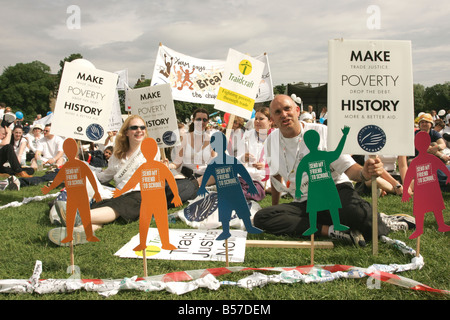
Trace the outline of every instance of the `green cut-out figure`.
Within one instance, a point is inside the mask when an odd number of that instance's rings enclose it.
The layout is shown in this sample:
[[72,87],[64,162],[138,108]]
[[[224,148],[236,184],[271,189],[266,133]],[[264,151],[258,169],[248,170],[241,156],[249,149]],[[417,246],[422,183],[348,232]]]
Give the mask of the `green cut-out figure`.
[[320,137],[318,132],[314,130],[309,130],[304,133],[304,141],[310,152],[302,159],[297,168],[296,175],[296,197],[300,198],[302,194],[300,187],[302,180],[303,173],[306,172],[309,180],[308,188],[307,207],[306,211],[309,213],[310,228],[303,233],[304,236],[308,236],[317,232],[317,212],[325,210],[329,210],[335,230],[343,231],[348,229],[348,227],[340,224],[340,222],[338,210],[342,207],[338,192],[331,175],[330,164],[339,158],[343,149],[350,128],[346,126],[342,129],[343,135],[335,151],[322,151],[317,149],[320,142]]

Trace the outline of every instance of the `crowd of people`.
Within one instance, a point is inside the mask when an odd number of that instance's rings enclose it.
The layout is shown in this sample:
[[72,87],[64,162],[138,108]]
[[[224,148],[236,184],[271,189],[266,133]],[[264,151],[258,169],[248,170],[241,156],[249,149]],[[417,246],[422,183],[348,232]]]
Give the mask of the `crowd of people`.
[[[214,190],[215,182],[213,176],[208,176],[208,182],[201,181],[209,162],[218,155],[209,143],[214,132],[222,131],[228,139],[227,153],[244,164],[257,190],[257,194],[246,192],[249,188],[248,181],[238,179],[247,200],[261,201],[270,193],[273,204],[256,212],[252,218],[255,227],[272,234],[300,237],[310,226],[310,218],[307,211],[308,181],[304,179],[296,184],[296,170],[301,160],[309,151],[303,140],[305,132],[313,130],[319,134],[321,148],[326,150],[327,130],[327,111],[325,106],[317,117],[312,106],[308,106],[305,111],[290,96],[281,94],[274,97],[269,106],[255,108],[254,117],[247,122],[239,117],[232,117],[233,127],[229,130],[215,122],[206,109],[200,108],[193,111],[189,126],[180,123],[180,144],[170,149],[159,150],[154,159],[167,165],[176,179],[183,203],[196,197],[199,187],[203,183]],[[362,196],[371,193],[373,176],[376,180],[379,195],[402,195],[405,189],[411,196],[414,192],[413,184],[403,185],[408,165],[413,157],[384,155],[375,158],[343,154],[331,164],[331,173],[341,204],[339,210],[340,222],[350,228],[345,231],[335,230],[330,214],[318,213],[317,218],[317,235],[348,241],[354,245],[365,246],[365,239],[372,239],[372,206]],[[51,122],[44,125],[37,121],[26,131],[20,119],[0,104],[0,115],[2,122],[0,129],[0,174],[7,178],[6,188],[14,190],[52,180],[67,159],[63,149],[64,138],[51,133]],[[104,187],[121,189],[140,165],[146,161],[141,151],[141,144],[149,135],[143,119],[136,115],[129,115],[118,132],[109,132],[104,144],[80,143],[79,159],[85,161],[95,174],[99,184]],[[94,231],[106,224],[121,218],[127,221],[135,221],[139,219],[141,201],[140,184],[117,197],[103,197],[103,201],[91,203],[91,219]],[[416,133],[422,131],[428,132],[432,140],[427,152],[439,157],[446,165],[450,160],[450,112],[445,116],[434,113],[419,113],[415,121]],[[415,228],[414,218],[407,215],[386,215],[378,212],[378,236],[385,235],[392,231]],[[55,204],[63,225],[49,235],[54,243],[61,245],[61,240],[65,235],[64,206]],[[79,218],[75,223],[74,238],[83,243],[83,227]],[[167,189],[167,206],[170,207],[174,195]],[[47,169],[44,175],[33,176],[34,171]],[[442,176],[442,190],[446,191],[446,176]],[[281,197],[292,197],[292,201],[281,203]],[[302,197],[296,198],[296,188],[301,190]]]

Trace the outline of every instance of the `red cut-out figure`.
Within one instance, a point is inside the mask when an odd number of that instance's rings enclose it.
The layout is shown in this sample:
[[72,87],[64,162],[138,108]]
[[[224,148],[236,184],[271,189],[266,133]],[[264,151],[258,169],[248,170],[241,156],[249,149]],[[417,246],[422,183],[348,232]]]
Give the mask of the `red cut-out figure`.
[[[450,231],[450,226],[445,224],[443,216],[443,211],[445,207],[437,175],[437,169],[441,170],[447,177],[446,183],[450,183],[450,172],[443,162],[434,155],[427,153],[427,150],[431,142],[431,138],[427,132],[418,132],[415,137],[415,147],[419,153],[412,161],[406,174],[404,183],[405,187],[409,185],[414,178],[414,194],[413,211],[416,221],[416,231],[408,238],[412,239],[416,238],[423,233],[424,214],[432,211],[438,224],[438,231],[442,232],[446,232]],[[406,188],[404,188],[402,199],[403,202],[408,201],[411,197]]]
[[65,243],[73,241],[73,231],[76,214],[78,209],[86,235],[86,239],[91,242],[96,242],[100,240],[94,236],[92,228],[90,212],[90,203],[86,186],[86,177],[88,178],[94,190],[94,199],[98,202],[102,200],[101,196],[98,190],[94,175],[90,169],[83,161],[76,159],[78,149],[76,141],[70,137],[64,141],[63,150],[68,160],[61,168],[50,186],[46,186],[41,189],[43,194],[47,193],[64,182],[67,194],[66,211],[66,217],[67,237],[60,242]]
[[154,216],[160,237],[163,249],[170,250],[175,250],[178,248],[169,243],[168,216],[167,203],[165,189],[165,184],[166,180],[174,196],[172,203],[177,207],[182,205],[182,201],[179,196],[176,182],[171,172],[165,164],[154,160],[157,153],[157,144],[155,140],[151,138],[146,138],[141,145],[141,151],[147,161],[140,166],[121,190],[117,189],[113,192],[115,198],[127,191],[133,188],[140,182],[141,202],[139,223],[140,244],[132,250],[137,251],[145,250],[148,231],[152,216]]

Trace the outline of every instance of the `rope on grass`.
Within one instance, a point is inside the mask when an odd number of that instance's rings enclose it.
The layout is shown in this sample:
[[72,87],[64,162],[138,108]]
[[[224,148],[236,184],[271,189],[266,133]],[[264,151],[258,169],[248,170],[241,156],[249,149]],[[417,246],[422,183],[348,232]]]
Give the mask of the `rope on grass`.
[[[415,257],[415,251],[403,242],[382,236],[381,240],[404,253],[413,256],[411,263],[401,265],[397,264],[382,265],[378,263],[366,268],[343,265],[323,265],[288,267],[272,267],[260,268],[240,267],[214,268],[176,272],[142,278],[134,277],[115,280],[87,279],[77,279],[72,277],[68,279],[53,279],[39,280],[42,272],[42,263],[37,260],[33,274],[29,280],[0,280],[0,293],[36,293],[40,294],[53,293],[66,293],[78,290],[94,291],[105,297],[112,296],[123,290],[134,290],[148,292],[165,290],[171,293],[179,295],[201,288],[207,288],[211,290],[218,290],[221,285],[234,285],[251,290],[256,287],[262,287],[270,283],[315,283],[333,281],[342,278],[351,278],[358,279],[368,277],[367,285],[371,281],[381,281],[413,290],[425,291],[443,294],[450,294],[448,290],[435,289],[414,280],[392,274],[398,272],[421,269],[424,265],[423,256]],[[241,271],[254,271],[253,274],[236,282],[226,281],[218,281],[216,277]],[[262,273],[267,271],[280,273],[273,275],[266,275]]]
[[50,194],[42,196],[40,196],[28,197],[24,198],[22,202],[16,201],[11,202],[5,205],[0,207],[0,210],[10,207],[18,207],[31,202],[36,201],[41,201],[48,198],[55,198],[59,195],[59,191],[58,193]]

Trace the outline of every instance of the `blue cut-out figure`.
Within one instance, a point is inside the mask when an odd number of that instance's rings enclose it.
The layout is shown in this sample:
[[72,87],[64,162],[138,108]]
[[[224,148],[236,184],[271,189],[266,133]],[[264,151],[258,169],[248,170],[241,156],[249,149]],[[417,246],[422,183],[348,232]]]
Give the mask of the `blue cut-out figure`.
[[205,185],[211,175],[215,178],[217,188],[219,221],[221,222],[223,231],[215,240],[223,240],[227,239],[231,236],[229,228],[232,212],[235,211],[238,217],[243,220],[246,230],[250,233],[261,233],[262,231],[252,225],[250,218],[251,214],[240,183],[238,178],[238,174],[248,183],[249,187],[248,193],[257,194],[257,190],[253,183],[251,178],[243,164],[239,162],[236,158],[225,153],[227,149],[227,143],[225,135],[221,132],[217,132],[212,135],[210,142],[211,147],[218,155],[208,164],[203,176],[202,183],[198,191],[198,195],[204,196],[207,192]]

